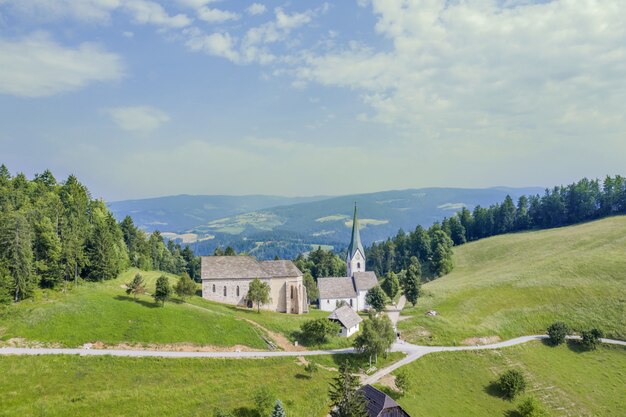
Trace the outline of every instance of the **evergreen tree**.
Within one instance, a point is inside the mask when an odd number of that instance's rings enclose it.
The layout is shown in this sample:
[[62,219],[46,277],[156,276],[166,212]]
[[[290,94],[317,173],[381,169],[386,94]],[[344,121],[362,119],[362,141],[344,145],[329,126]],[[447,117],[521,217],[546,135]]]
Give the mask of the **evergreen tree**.
[[156,284],[155,293],[152,295],[156,303],[161,302],[163,307],[165,302],[170,298],[172,291],[171,287],[169,283],[169,279],[163,275],[157,279]]
[[414,307],[417,302],[417,300],[421,293],[421,286],[420,269],[419,262],[417,258],[413,257],[405,278],[403,291],[406,298]]
[[390,299],[394,300],[399,291],[400,287],[399,278],[398,280],[398,275],[393,272],[389,272],[381,285],[382,288]]
[[283,406],[282,402],[280,400],[276,400],[276,402],[274,406],[274,408],[270,416],[271,417],[286,417],[286,413]]
[[339,366],[339,374],[334,378],[329,391],[329,396],[333,407],[330,413],[331,417],[369,417],[366,407],[367,403],[363,395],[358,391],[360,384],[358,376],[352,374],[346,361]]
[[180,298],[185,299],[194,295],[195,295],[197,288],[196,283],[188,276],[187,272],[183,272],[178,281],[175,287],[175,292]]
[[13,298],[16,302],[31,295],[37,284],[36,279],[32,270],[32,264],[33,258],[31,236],[31,228],[25,216],[18,211],[9,213],[0,217],[0,249],[2,257],[6,262],[6,267],[12,280]]
[[137,273],[131,282],[126,284],[126,294],[132,294],[135,301],[138,295],[145,293],[145,283],[143,278],[141,274]]
[[41,280],[41,285],[44,287],[53,288],[63,281],[63,269],[61,264],[62,250],[61,240],[57,234],[51,220],[47,217],[44,217],[35,223],[33,249],[35,262],[34,267]]
[[303,274],[303,283],[306,289],[307,293],[307,297],[308,303],[315,302],[319,297],[319,290],[315,281],[311,274],[308,271]]

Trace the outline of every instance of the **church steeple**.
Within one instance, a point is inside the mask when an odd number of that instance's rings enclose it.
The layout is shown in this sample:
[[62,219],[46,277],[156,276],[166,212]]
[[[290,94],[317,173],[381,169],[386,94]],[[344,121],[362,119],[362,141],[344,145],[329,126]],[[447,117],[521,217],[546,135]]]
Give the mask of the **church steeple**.
[[352,276],[353,272],[361,272],[365,271],[365,252],[361,242],[360,234],[360,230],[357,207],[355,202],[351,241],[348,248],[346,260],[348,276]]

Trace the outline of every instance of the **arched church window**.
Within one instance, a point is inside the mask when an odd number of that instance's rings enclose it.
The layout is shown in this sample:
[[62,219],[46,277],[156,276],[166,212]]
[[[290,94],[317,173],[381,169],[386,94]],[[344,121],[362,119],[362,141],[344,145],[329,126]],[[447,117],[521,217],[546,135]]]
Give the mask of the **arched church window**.
[[228,287],[224,286],[224,289],[223,292],[225,298],[227,295],[227,288]]
[[357,263],[357,268],[360,269],[361,267],[360,262]]
[[240,289],[238,285],[236,288],[236,296],[239,297],[240,295]]
[[295,298],[294,297],[294,287],[291,287],[291,299]]

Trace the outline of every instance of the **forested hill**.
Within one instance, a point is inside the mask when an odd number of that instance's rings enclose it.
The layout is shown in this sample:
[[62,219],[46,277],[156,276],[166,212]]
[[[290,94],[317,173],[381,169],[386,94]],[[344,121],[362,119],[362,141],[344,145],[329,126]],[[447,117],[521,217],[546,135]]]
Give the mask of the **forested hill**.
[[184,250],[173,244],[166,245],[160,234],[154,233],[149,237],[133,225],[132,219],[126,218],[120,225],[103,202],[92,198],[87,188],[73,175],[59,183],[48,169],[30,180],[23,174],[12,176],[4,164],[0,168],[0,304],[21,300],[30,296],[37,287],[58,288],[84,280],[100,281],[112,279],[129,266],[137,266],[146,269],[158,269],[175,273],[189,272],[194,275],[197,270],[197,260],[189,250]]
[[[516,188],[497,187],[484,189],[432,188],[399,190],[333,197],[314,197],[309,200],[291,202],[273,207],[242,211],[254,204],[280,203],[275,197],[262,200],[261,196],[235,197],[231,200],[221,196],[177,196],[154,199],[111,203],[110,208],[119,221],[130,214],[140,228],[147,231],[158,229],[168,238],[181,243],[190,243],[197,254],[210,254],[218,247],[232,246],[239,252],[245,251],[261,259],[272,259],[275,255],[284,258],[292,258],[319,245],[327,245],[341,251],[349,242],[354,202],[358,203],[362,227],[361,234],[365,244],[387,239],[400,229],[413,230],[418,223],[427,227],[452,215],[462,207],[472,209],[478,205],[487,206],[503,200],[508,195],[517,198],[522,195],[543,192],[542,188]],[[237,208],[232,201],[240,201],[243,205]],[[189,228],[181,227],[195,222],[195,226]]]

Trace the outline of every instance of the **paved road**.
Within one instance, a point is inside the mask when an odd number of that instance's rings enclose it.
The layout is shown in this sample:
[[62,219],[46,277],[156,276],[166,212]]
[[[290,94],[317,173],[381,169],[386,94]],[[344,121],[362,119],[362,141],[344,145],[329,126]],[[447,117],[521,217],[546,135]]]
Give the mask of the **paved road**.
[[387,315],[392,322],[395,328],[398,322],[400,315],[400,313],[403,309],[406,303],[406,299],[403,294],[399,299],[396,306],[391,305],[387,306],[386,311]]

